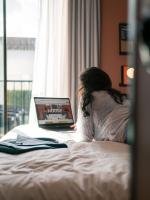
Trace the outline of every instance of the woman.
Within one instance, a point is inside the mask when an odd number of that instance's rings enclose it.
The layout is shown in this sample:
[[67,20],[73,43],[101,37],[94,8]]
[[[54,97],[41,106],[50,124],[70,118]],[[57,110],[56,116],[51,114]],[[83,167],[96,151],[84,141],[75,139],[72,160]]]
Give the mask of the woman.
[[125,131],[129,117],[129,107],[128,102],[122,94],[118,91],[112,88],[112,83],[110,77],[104,71],[99,68],[95,67],[91,67],[81,74],[80,79],[81,83],[81,87],[79,91],[81,96],[79,105],[77,125],[77,141],[82,141],[103,140],[119,142],[125,142],[126,137],[125,135]]

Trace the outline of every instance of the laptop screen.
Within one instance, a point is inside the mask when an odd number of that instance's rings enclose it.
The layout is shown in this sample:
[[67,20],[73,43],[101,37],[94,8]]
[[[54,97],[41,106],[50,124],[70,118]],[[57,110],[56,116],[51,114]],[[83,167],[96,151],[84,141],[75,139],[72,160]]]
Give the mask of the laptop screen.
[[34,97],[36,109],[38,122],[39,125],[51,125],[66,124],[70,125],[74,123],[71,107],[69,98],[50,98]]

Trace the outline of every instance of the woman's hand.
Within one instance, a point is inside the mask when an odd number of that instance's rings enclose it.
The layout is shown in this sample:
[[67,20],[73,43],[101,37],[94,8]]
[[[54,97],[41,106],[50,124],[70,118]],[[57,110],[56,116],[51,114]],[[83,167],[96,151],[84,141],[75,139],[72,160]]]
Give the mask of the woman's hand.
[[76,124],[74,124],[70,126],[72,129],[77,130],[77,128]]

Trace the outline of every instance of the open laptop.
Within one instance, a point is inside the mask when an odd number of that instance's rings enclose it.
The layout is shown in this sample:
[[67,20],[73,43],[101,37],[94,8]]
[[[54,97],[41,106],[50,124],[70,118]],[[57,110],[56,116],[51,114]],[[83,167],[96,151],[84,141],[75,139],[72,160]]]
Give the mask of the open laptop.
[[37,118],[39,127],[44,128],[51,130],[58,131],[65,131],[74,130],[71,127],[74,123],[70,101],[70,99],[68,98],[58,98],[40,97],[34,97],[34,99],[36,110]]

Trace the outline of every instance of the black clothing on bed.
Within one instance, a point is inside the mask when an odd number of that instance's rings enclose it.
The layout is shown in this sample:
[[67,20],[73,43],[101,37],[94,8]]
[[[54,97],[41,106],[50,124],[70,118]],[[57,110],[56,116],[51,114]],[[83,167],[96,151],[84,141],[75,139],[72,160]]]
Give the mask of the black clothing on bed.
[[63,148],[67,148],[67,145],[63,143],[60,143],[56,140],[49,138],[32,138],[20,135],[19,136],[18,134],[17,139],[11,139],[0,142],[0,152],[2,152],[12,154],[18,154],[23,153],[34,150],[45,149],[50,149]]

